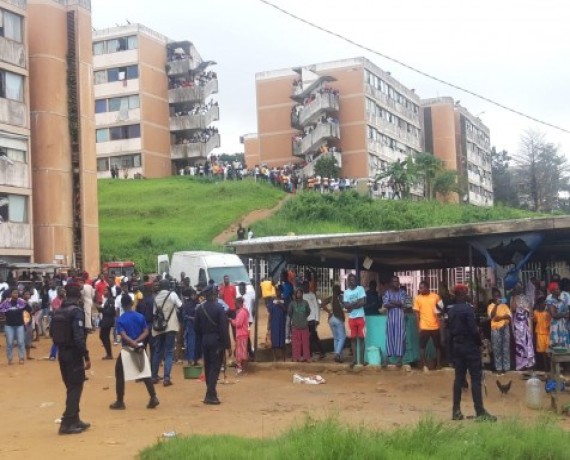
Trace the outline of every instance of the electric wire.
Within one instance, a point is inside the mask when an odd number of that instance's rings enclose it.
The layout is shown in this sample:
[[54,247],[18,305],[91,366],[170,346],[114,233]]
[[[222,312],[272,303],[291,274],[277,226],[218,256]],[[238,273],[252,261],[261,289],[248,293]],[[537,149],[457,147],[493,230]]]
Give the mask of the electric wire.
[[522,117],[565,133],[570,134],[570,130],[546,121],[537,118],[505,105],[488,97],[447,81],[436,76],[423,71],[398,59],[397,59],[359,43],[341,34],[325,28],[308,20],[294,14],[285,9],[266,0],[258,0],[263,4],[267,5],[292,18],[320,31],[333,36],[352,45],[393,62],[418,74],[477,98]]

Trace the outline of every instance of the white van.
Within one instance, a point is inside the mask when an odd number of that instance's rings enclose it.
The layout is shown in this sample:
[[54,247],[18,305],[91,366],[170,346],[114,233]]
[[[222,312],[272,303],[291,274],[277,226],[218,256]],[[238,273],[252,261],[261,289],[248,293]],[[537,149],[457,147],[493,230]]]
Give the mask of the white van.
[[180,275],[183,271],[186,276],[190,278],[191,285],[206,285],[211,278],[215,283],[221,285],[223,282],[223,276],[228,275],[232,284],[236,285],[242,282],[246,283],[246,289],[250,292],[254,292],[248,273],[240,258],[236,254],[231,254],[207,251],[181,251],[173,253],[171,262],[168,255],[158,255],[158,273],[162,275],[167,272],[172,278],[180,280]]

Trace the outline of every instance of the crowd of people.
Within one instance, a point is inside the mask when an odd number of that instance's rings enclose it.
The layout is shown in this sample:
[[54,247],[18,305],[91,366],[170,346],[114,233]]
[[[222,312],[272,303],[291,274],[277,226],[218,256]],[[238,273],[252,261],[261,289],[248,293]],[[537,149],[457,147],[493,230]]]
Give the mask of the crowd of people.
[[204,115],[213,107],[217,107],[219,102],[211,100],[206,103],[197,103],[193,104],[190,108],[182,110],[178,110],[174,112],[175,117],[198,115]]
[[181,77],[169,77],[169,89],[201,87],[205,86],[208,82],[214,79],[217,79],[217,73],[209,70],[208,72],[202,73],[191,78]]
[[175,142],[177,145],[181,144],[198,143],[198,142],[202,143],[206,143],[212,137],[218,133],[218,128],[214,127],[210,127],[206,129],[199,131],[193,133],[191,137],[184,136],[182,135],[178,135]]
[[[455,367],[453,419],[463,419],[460,408],[461,392],[467,383],[466,374],[469,370],[477,417],[495,419],[483,409],[481,394],[482,352],[491,352],[496,374],[501,375],[513,369],[524,371],[549,368],[548,355],[551,348],[570,348],[570,281],[554,275],[547,287],[532,277],[525,287],[520,282],[505,294],[494,287],[490,300],[475,307],[466,286],[457,285],[451,293],[443,286],[439,293],[431,291],[427,282],[421,282],[417,293],[411,297],[396,275],[381,284],[372,279],[366,291],[354,273],[348,274],[344,291],[336,284],[327,298],[319,298],[316,273],[309,271],[301,276],[285,269],[278,284],[267,278],[260,283],[261,300],[268,313],[266,343],[273,351],[273,359],[307,362],[324,359],[327,353],[317,331],[322,316],[326,314],[333,340],[333,359],[340,364],[349,358],[350,367],[368,365],[366,339],[373,331],[368,323],[372,316],[385,315],[385,356],[381,356],[380,365],[387,366],[390,362],[402,368],[406,354],[406,337],[411,318],[417,322],[420,367],[426,372],[447,362]],[[250,332],[256,315],[255,296],[244,283],[234,285],[227,274],[219,286],[211,279],[206,285],[193,286],[183,272],[177,281],[165,275],[150,282],[135,275],[129,278],[112,272],[107,278],[103,273],[93,280],[85,273],[71,273],[67,276],[41,277],[34,273],[0,281],[0,314],[4,317],[7,363],[13,364],[16,344],[19,365],[32,359],[33,342],[50,333],[53,342],[48,359],[57,359],[68,391],[68,399],[60,433],[80,433],[89,427],[77,417],[84,372],[81,379],[73,378],[79,359],[83,370],[90,367],[87,336],[97,331],[105,353],[103,360],[115,359],[116,399],[109,407],[114,410],[125,410],[125,354],[114,352],[113,344],[134,353],[149,352],[150,376],[142,378],[149,395],[148,409],[159,406],[155,385],[171,386],[173,362],[184,361],[191,367],[203,362],[206,385],[205,404],[219,404],[216,387],[220,372],[233,363],[237,374],[242,374],[254,356]],[[73,322],[70,334],[59,333],[64,310]],[[247,230],[240,226],[238,235],[245,240]]]

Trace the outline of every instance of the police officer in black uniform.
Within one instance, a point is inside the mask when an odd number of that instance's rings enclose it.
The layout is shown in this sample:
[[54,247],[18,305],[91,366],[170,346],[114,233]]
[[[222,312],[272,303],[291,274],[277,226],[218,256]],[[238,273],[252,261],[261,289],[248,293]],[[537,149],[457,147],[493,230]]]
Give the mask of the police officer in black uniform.
[[223,353],[231,348],[231,344],[229,335],[228,320],[223,308],[217,301],[217,289],[212,285],[208,285],[201,294],[206,295],[206,301],[197,307],[195,317],[195,331],[199,338],[202,344],[204,367],[207,389],[206,396],[203,403],[215,405],[220,404],[217,394],[216,387],[222,363]]
[[483,421],[496,421],[496,417],[492,416],[484,409],[482,397],[482,373],[481,340],[474,309],[467,301],[468,288],[464,285],[456,285],[455,290],[455,304],[449,309],[448,318],[448,325],[450,333],[450,342],[455,372],[455,377],[453,389],[453,401],[452,420],[460,420],[464,418],[460,406],[463,386],[466,382],[466,374],[468,370],[471,377],[471,390],[476,413],[476,419]]
[[89,369],[91,365],[86,345],[85,324],[85,317],[84,310],[80,307],[81,291],[79,286],[69,282],[66,286],[66,299],[60,309],[55,312],[52,321],[52,338],[59,347],[58,355],[61,374],[67,393],[65,411],[61,419],[59,434],[78,434],[89,428],[90,424],[80,420],[79,413],[79,405],[84,383],[86,378],[85,371]]

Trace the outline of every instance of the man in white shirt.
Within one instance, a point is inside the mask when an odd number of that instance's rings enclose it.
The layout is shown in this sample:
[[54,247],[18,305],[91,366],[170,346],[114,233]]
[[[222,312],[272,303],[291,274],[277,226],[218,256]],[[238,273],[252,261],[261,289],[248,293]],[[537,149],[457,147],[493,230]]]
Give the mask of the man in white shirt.
[[94,290],[92,286],[86,283],[84,279],[79,279],[79,285],[81,289],[82,298],[85,317],[85,330],[90,331],[93,329],[92,324],[92,309],[94,294]]
[[3,291],[8,290],[9,290],[9,286],[8,284],[4,279],[0,278],[0,296],[1,296]]
[[160,364],[164,359],[164,370],[163,385],[166,387],[172,385],[171,376],[175,344],[175,339],[180,326],[177,314],[182,305],[182,301],[175,292],[170,290],[170,284],[168,280],[164,279],[159,282],[160,291],[155,298],[154,315],[156,315],[157,310],[161,309],[167,322],[167,328],[163,331],[156,331],[153,327],[152,334],[154,342],[154,347],[151,365],[152,376],[152,380],[154,384],[158,383],[160,379],[158,372]]
[[319,353],[319,359],[323,359],[325,356],[317,330],[320,320],[320,307],[318,303],[318,300],[315,294],[309,290],[309,281],[303,281],[303,299],[309,304],[310,310],[310,314],[307,319],[310,337],[310,346],[311,354]]

